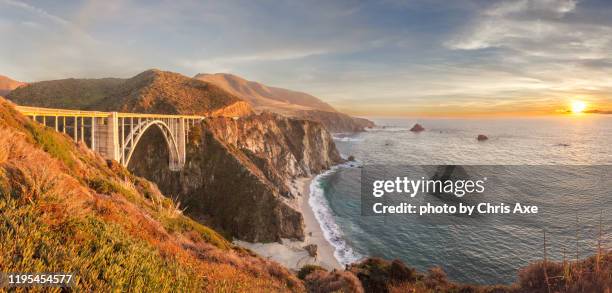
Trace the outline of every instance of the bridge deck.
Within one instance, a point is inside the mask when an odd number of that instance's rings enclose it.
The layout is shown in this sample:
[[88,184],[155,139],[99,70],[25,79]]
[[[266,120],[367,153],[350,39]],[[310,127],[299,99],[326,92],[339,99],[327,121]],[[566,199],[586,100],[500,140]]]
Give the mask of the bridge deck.
[[[64,109],[48,108],[24,106],[16,106],[16,109],[26,116],[55,116],[88,117],[100,117],[105,118],[111,116],[113,112],[91,111],[78,110]],[[130,117],[133,118],[172,118],[195,119],[203,119],[207,116],[189,115],[156,114],[133,113],[123,112],[117,112],[117,117],[122,118]]]

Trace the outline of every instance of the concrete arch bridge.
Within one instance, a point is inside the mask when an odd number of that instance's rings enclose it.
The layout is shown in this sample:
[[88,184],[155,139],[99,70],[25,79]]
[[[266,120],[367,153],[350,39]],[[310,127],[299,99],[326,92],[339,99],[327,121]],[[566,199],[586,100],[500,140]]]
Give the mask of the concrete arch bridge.
[[162,132],[170,154],[169,163],[170,170],[177,171],[183,168],[186,158],[186,138],[194,125],[205,118],[205,116],[149,114],[90,111],[17,106],[17,110],[23,114],[44,125],[53,128],[57,131],[68,134],[76,141],[81,141],[93,150],[101,154],[104,158],[116,160],[127,167],[134,152],[140,140],[150,127],[156,127]]

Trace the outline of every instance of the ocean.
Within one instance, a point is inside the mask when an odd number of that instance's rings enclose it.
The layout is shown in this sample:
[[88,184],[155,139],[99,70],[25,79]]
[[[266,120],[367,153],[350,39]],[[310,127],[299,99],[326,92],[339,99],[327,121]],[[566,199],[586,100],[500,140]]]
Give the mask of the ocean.
[[[548,259],[556,260],[582,258],[596,253],[599,242],[603,248],[612,249],[612,178],[610,173],[612,162],[612,116],[600,115],[563,116],[513,119],[373,119],[379,127],[362,133],[334,135],[336,145],[343,156],[354,155],[356,162],[337,166],[317,177],[312,183],[310,203],[327,239],[336,248],[335,257],[344,265],[368,256],[399,259],[423,272],[434,266],[441,266],[453,281],[477,284],[508,284],[516,280],[518,269],[543,258],[543,231],[546,230]],[[478,225],[471,225],[468,219],[457,217],[452,225],[433,224],[403,215],[363,216],[361,212],[361,171],[368,166],[388,167],[409,165],[460,165],[464,166],[485,165],[519,171],[513,173],[510,184],[533,196],[542,207],[544,216],[540,218],[515,217],[510,220],[497,219]],[[553,189],[546,197],[537,197],[542,186],[537,177],[551,178]],[[570,197],[559,194],[574,188],[590,192]],[[592,181],[576,178],[590,172],[598,178],[594,186],[587,186]],[[408,130],[417,122],[424,126],[426,131],[414,134]],[[485,134],[490,138],[482,142],[475,140],[478,134]],[[512,200],[512,195],[504,195],[506,200]]]

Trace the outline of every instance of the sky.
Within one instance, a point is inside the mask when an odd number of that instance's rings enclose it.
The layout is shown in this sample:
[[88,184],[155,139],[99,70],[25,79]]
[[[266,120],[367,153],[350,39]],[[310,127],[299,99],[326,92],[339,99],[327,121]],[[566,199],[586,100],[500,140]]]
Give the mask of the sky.
[[386,116],[529,115],[560,113],[567,110],[572,101],[585,101],[589,110],[612,110],[612,0],[515,0],[509,1],[474,0],[292,1],[231,1],[136,1],[114,0],[92,1],[44,1],[0,0],[0,73],[22,82],[67,78],[129,77],[150,68],[159,68],[192,76],[198,73],[230,73],[269,85],[307,92],[328,102],[338,109],[355,115]]

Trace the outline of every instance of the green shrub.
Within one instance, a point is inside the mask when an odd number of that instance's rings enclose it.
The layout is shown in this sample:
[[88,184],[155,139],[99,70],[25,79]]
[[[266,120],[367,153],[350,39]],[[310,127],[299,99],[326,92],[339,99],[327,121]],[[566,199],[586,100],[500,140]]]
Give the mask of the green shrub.
[[318,270],[323,271],[328,271],[321,266],[309,264],[308,265],[304,265],[298,272],[298,279],[299,277],[302,281],[303,280],[311,273]]
[[60,139],[56,136],[60,135],[53,130],[42,126],[37,125],[32,122],[25,125],[27,129],[30,133],[36,144],[40,146],[43,150],[66,164],[69,168],[73,168],[75,166],[75,162],[74,158],[71,153],[71,149],[73,146],[66,140]]
[[99,177],[95,177],[87,179],[87,183],[90,188],[101,194],[111,195],[114,194],[119,194],[124,195],[127,199],[134,200],[138,198],[135,192],[123,186],[119,183],[112,180],[106,179]]
[[167,218],[162,221],[167,229],[171,232],[185,233],[193,231],[197,233],[202,239],[204,241],[224,250],[228,250],[231,248],[231,244],[224,238],[219,234],[213,230],[203,225],[202,225],[187,217],[181,216],[171,218]]

